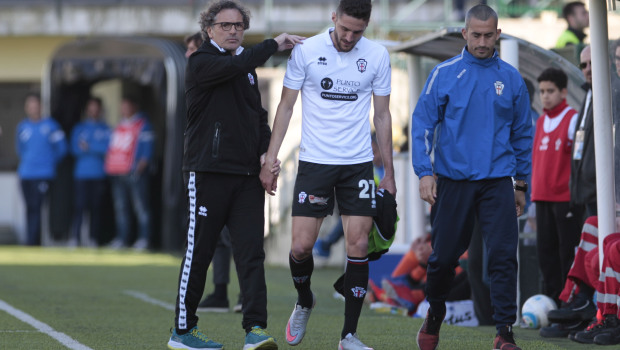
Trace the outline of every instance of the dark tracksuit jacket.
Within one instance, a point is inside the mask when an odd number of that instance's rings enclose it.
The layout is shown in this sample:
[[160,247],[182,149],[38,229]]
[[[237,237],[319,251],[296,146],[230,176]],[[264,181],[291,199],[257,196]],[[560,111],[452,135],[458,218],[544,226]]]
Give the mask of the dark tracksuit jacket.
[[186,74],[187,125],[184,140],[183,171],[189,209],[186,253],[180,270],[175,326],[181,330],[188,330],[197,325],[196,309],[204,290],[207,269],[212,259],[222,228],[227,225],[230,233],[240,286],[244,301],[242,327],[247,330],[256,325],[266,328],[267,317],[266,304],[266,289],[263,264],[264,260],[263,240],[264,234],[264,192],[258,176],[260,172],[260,155],[267,151],[271,134],[267,113],[262,107],[255,68],[263,64],[278,49],[275,40],[270,39],[234,55],[229,52],[222,52],[208,40],[189,58]]

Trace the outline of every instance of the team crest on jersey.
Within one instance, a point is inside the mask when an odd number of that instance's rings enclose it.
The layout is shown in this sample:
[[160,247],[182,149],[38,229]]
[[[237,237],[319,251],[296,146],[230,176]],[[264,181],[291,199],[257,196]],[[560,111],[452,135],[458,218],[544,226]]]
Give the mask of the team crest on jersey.
[[358,71],[362,73],[366,71],[367,67],[367,62],[365,59],[361,58],[362,59],[358,59],[356,63],[357,65]]
[[301,205],[302,204],[304,203],[306,198],[307,198],[307,194],[303,191],[299,193],[298,197],[298,201]]
[[312,204],[327,205],[328,203],[329,198],[314,196],[316,195],[309,195],[308,198],[310,203]]
[[248,73],[248,78],[251,85],[254,85],[255,83],[255,81],[253,75],[250,73]]
[[358,286],[351,289],[353,296],[357,298],[362,298],[364,297],[366,293],[366,289]]
[[500,96],[503,94],[504,84],[504,83],[500,81],[496,81],[494,84],[496,93],[499,97]]
[[307,276],[294,276],[293,279],[295,283],[300,284],[304,283],[308,278],[309,276],[305,275]]

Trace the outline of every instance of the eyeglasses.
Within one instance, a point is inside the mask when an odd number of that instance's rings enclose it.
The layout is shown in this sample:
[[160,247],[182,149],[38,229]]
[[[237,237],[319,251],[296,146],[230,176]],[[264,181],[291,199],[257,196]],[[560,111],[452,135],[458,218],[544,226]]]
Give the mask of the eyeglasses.
[[591,67],[591,61],[586,61],[588,62],[582,62],[579,64],[579,68],[581,69],[585,69],[589,64]]
[[229,31],[234,26],[237,31],[241,31],[247,29],[244,23],[242,22],[219,22],[217,23],[213,23],[213,25],[220,25],[221,29],[225,31]]

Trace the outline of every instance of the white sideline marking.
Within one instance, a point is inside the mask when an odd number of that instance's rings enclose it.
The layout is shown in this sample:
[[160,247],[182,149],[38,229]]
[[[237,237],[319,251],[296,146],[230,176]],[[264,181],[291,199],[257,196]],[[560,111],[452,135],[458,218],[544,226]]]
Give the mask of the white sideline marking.
[[167,310],[174,311],[176,307],[172,304],[161,301],[153,298],[144,293],[136,291],[129,290],[125,290],[124,293],[145,302],[159,306]]
[[82,344],[65,334],[57,331],[48,325],[36,319],[22,311],[13,307],[2,300],[0,300],[0,310],[3,310],[21,321],[30,325],[39,331],[55,339],[63,345],[70,349],[77,350],[94,350]]

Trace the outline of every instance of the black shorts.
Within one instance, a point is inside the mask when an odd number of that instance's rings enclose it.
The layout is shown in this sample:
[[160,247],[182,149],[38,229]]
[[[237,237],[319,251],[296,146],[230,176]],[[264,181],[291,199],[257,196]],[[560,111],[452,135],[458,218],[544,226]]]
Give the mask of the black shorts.
[[333,213],[335,198],[338,202],[338,207],[341,215],[368,216],[376,216],[376,202],[375,198],[376,188],[373,175],[373,166],[371,162],[347,165],[328,165],[299,161],[298,171],[295,184],[292,211],[292,216],[319,217],[324,217]]

